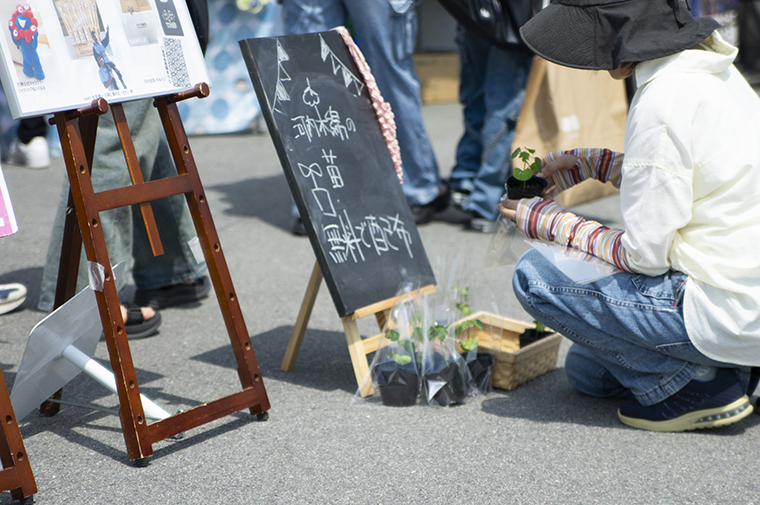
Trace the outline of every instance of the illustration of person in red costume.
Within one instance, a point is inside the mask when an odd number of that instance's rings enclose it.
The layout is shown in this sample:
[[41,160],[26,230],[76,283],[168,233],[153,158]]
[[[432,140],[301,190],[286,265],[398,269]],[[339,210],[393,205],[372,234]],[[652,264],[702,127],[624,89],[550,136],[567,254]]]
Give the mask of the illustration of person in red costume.
[[23,73],[28,76],[42,81],[45,77],[37,51],[38,41],[38,22],[35,18],[30,6],[27,4],[17,6],[9,22],[9,28],[14,44],[22,51],[23,67]]

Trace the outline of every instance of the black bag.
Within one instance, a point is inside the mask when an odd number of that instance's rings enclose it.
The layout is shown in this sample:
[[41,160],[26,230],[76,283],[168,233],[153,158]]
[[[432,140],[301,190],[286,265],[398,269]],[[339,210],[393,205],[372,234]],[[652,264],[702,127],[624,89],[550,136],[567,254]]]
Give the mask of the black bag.
[[209,38],[209,19],[208,0],[186,0],[188,8],[200,46],[204,55],[206,50]]
[[544,0],[439,0],[441,5],[466,29],[478,36],[496,45],[512,49],[519,48],[526,48],[519,35],[519,28],[541,9]]
[[742,70],[752,72],[760,72],[760,1],[756,0],[741,0],[739,8],[739,50],[738,57]]

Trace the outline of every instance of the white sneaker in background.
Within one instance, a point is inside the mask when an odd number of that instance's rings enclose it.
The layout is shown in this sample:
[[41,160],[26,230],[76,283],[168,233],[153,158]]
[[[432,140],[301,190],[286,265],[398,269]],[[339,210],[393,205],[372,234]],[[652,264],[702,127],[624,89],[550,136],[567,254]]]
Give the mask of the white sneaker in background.
[[17,283],[12,283],[8,284],[0,284],[0,314],[4,314],[15,309],[25,301],[27,294],[27,290],[24,285]]
[[34,137],[29,144],[23,144],[16,138],[10,148],[9,157],[9,163],[10,163],[34,169],[38,169],[47,168],[50,164],[50,158],[48,142],[45,137]]

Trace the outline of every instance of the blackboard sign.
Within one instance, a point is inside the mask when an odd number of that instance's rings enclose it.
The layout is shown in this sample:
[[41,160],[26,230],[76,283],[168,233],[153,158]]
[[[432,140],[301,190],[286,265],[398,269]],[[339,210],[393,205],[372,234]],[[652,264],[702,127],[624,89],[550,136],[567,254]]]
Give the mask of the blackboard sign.
[[240,46],[273,141],[324,278],[341,317],[351,314],[358,309],[395,296],[403,281],[419,281],[421,286],[435,284],[434,276],[397,176],[365,83],[339,33],[330,31],[310,34],[242,40]]

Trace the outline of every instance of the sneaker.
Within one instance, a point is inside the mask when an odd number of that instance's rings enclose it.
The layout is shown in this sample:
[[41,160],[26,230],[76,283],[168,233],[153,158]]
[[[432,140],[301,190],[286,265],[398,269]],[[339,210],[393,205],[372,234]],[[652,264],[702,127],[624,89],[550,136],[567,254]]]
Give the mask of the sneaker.
[[497,221],[488,219],[481,216],[473,212],[469,214],[472,216],[470,220],[465,226],[465,229],[472,231],[476,231],[484,233],[495,233],[497,226]]
[[50,164],[50,158],[48,142],[45,137],[35,137],[27,144],[23,144],[16,138],[10,147],[9,158],[10,163],[29,168],[36,169],[47,168]]
[[303,222],[301,218],[297,217],[294,222],[291,229],[292,234],[296,236],[307,236],[307,231]]
[[421,205],[410,206],[411,213],[416,224],[418,225],[425,224],[431,221],[436,213],[446,210],[449,204],[450,198],[450,194],[447,186],[443,181],[439,188],[439,194],[434,200],[427,204]]
[[678,392],[659,403],[646,407],[635,401],[622,404],[618,411],[618,418],[626,425],[645,430],[665,432],[679,432],[697,429],[718,427],[734,423],[750,415],[754,409],[742,387],[736,370],[720,368],[713,380],[707,382],[691,381]]
[[27,294],[27,290],[24,285],[17,283],[13,283],[9,284],[0,284],[0,314],[5,314],[17,308],[25,301]]
[[454,207],[461,211],[463,211],[470,198],[470,193],[465,191],[457,190],[452,190],[450,198],[450,204]]

